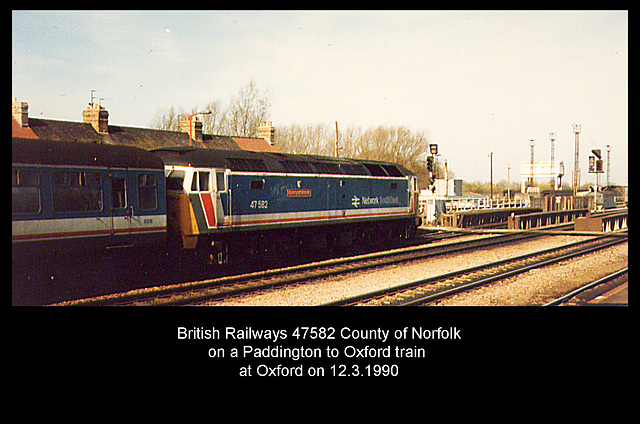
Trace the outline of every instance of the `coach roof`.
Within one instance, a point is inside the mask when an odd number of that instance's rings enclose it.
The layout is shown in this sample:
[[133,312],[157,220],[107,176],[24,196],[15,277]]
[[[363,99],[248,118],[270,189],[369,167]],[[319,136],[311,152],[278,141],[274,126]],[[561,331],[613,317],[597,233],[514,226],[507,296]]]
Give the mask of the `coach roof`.
[[12,138],[12,163],[27,164],[57,165],[120,168],[159,169],[163,169],[164,165],[161,159],[148,151],[133,146],[111,145],[103,144],[57,141],[38,139],[30,139]]

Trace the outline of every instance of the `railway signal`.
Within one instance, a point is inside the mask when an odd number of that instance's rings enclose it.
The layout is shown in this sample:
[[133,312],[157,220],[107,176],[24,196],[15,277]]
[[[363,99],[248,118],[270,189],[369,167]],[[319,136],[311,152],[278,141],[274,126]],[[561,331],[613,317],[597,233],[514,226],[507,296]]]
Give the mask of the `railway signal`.
[[426,163],[428,174],[428,184],[430,185],[433,183],[434,179],[434,157],[432,156],[427,156],[427,165]]
[[598,159],[597,161],[596,159],[596,168],[595,172],[598,173],[602,173],[604,172],[603,167],[603,161],[602,159]]
[[[596,156],[589,156],[589,173],[603,173],[604,171],[603,160],[599,158],[597,160],[596,158],[597,154]],[[592,152],[596,153],[596,150],[592,150]],[[597,152],[600,153],[599,149]]]
[[599,209],[597,195],[599,183],[599,174],[604,172],[603,162],[600,149],[592,149],[593,156],[589,156],[589,168],[588,172],[595,174],[595,184],[593,187],[594,197],[593,208],[593,212]]

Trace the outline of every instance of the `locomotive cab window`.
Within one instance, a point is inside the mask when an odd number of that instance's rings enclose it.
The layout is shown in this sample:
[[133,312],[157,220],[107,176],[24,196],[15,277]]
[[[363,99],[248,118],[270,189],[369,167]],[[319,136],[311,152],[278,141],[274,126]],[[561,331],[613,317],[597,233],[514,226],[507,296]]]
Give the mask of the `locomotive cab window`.
[[12,213],[38,213],[40,210],[40,180],[38,171],[28,170],[24,170],[12,169]]
[[157,207],[157,192],[156,175],[144,173],[138,175],[138,194],[139,206],[141,210],[155,210]]
[[264,187],[264,180],[251,180],[251,189],[254,190],[262,190]]
[[225,173],[221,171],[217,171],[216,174],[216,188],[218,192],[222,192],[226,191],[226,180]]
[[195,192],[200,191],[209,191],[210,187],[209,180],[210,172],[206,171],[194,171],[192,181],[191,187],[191,191]]

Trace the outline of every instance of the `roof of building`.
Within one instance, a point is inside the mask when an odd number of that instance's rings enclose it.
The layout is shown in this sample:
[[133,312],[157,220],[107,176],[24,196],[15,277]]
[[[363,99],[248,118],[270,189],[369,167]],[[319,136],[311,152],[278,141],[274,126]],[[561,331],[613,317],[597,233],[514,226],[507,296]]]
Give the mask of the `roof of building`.
[[31,138],[35,139],[38,138],[31,128],[26,127],[24,128],[14,119],[16,118],[12,118],[12,136],[14,137],[25,138]]
[[[166,147],[189,147],[189,135],[185,132],[133,127],[118,126],[109,124],[108,133],[102,134],[97,132],[90,123],[35,118],[29,117],[28,127],[22,127],[13,117],[12,122],[12,137],[35,138],[57,141],[70,141],[132,146],[150,150]],[[252,138],[224,136],[203,134],[201,142],[193,140],[192,145],[208,149],[241,150],[273,152],[279,152],[278,148],[271,145],[262,138]]]
[[[29,118],[29,128],[37,138],[58,141],[68,141],[125,145],[140,147],[148,150],[172,146],[189,146],[189,134],[182,132],[109,125],[109,134],[101,134],[95,131],[92,124],[86,123],[34,118]],[[240,149],[232,137],[224,136],[203,135],[203,142],[198,144],[202,147],[215,149],[236,150]],[[16,123],[17,127],[24,131],[20,126]]]
[[236,144],[243,150],[253,151],[258,152],[267,152],[280,153],[280,150],[276,147],[267,143],[264,139],[260,138],[252,138],[236,137],[232,137]]

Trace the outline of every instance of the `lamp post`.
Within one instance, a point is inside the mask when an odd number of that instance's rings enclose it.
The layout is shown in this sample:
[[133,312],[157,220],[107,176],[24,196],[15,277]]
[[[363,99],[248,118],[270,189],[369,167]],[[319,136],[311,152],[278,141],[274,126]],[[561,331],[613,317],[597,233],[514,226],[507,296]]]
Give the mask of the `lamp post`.
[[209,110],[206,110],[206,111],[194,113],[188,116],[189,126],[189,146],[192,147],[192,134],[193,128],[192,123],[192,119],[195,115],[202,114],[209,114],[213,113]]

